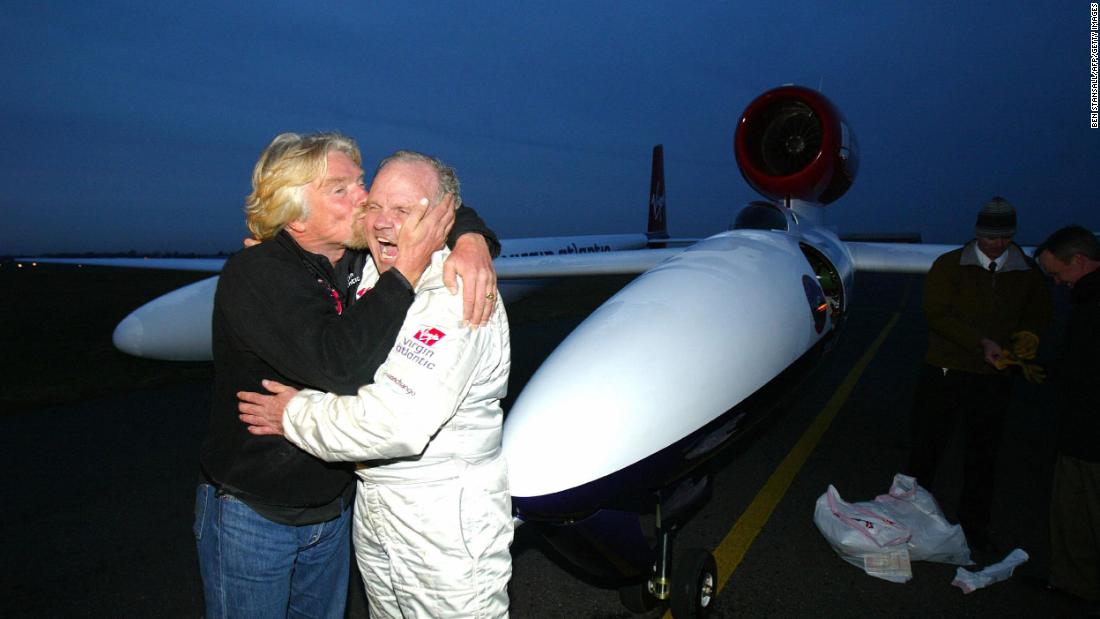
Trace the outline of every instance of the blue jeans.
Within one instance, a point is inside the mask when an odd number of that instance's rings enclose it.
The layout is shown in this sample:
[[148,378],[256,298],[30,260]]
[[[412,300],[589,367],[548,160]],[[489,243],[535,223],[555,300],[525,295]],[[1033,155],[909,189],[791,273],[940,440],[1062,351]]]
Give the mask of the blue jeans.
[[258,514],[237,498],[219,492],[211,485],[199,484],[196,495],[194,530],[203,582],[207,619],[308,617],[338,619],[343,617],[348,585],[350,541],[351,505],[338,518],[317,524],[296,526],[275,523]]

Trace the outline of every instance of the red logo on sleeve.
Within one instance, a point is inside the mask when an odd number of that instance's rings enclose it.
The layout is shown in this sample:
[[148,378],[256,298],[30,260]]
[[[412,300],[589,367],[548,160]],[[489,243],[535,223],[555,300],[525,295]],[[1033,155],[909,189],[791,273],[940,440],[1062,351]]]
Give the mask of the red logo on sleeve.
[[445,333],[435,328],[426,328],[418,331],[414,336],[415,339],[427,346],[433,346],[438,341],[445,337]]

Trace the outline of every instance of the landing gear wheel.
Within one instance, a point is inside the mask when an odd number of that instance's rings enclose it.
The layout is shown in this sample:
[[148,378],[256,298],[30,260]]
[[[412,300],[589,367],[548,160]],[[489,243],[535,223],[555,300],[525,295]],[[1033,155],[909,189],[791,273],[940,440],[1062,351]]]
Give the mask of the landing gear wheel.
[[673,572],[670,608],[674,619],[696,619],[706,616],[717,590],[717,569],[715,560],[709,551],[695,548],[687,551],[686,555]]
[[618,589],[619,597],[622,604],[626,609],[636,614],[646,613],[656,607],[659,601],[649,592],[647,580],[642,582],[624,586]]

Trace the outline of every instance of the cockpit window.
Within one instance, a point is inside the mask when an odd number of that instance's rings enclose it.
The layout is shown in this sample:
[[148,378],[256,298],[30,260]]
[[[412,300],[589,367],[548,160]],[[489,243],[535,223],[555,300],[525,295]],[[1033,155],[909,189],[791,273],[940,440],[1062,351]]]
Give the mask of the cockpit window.
[[[809,297],[810,288],[807,286],[807,293],[812,308],[816,311],[822,311],[827,309],[832,316],[834,324],[838,324],[845,309],[844,289],[842,279],[833,264],[820,251],[805,243],[799,243],[801,248],[814,273],[817,284],[824,296],[825,305],[817,306],[817,299]],[[815,312],[815,321],[818,316]]]
[[739,212],[734,221],[731,229],[751,229],[788,231],[788,226],[787,218],[780,208],[772,203],[761,201],[752,201]]

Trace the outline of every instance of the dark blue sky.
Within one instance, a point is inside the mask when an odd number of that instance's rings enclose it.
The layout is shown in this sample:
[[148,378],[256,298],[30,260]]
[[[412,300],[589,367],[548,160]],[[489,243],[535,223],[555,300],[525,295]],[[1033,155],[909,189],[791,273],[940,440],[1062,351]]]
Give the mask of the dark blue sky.
[[1100,130],[1089,129],[1089,5],[1088,1],[935,3],[831,2],[371,2],[9,2],[0,15],[1,208],[0,255],[69,251],[235,251],[245,233],[241,209],[253,161],[277,132],[338,130],[357,138],[369,165],[398,147],[434,152],[459,169],[465,197],[503,237],[637,231],[644,225],[651,145],[665,143],[670,225],[675,235],[702,235],[724,229],[739,207],[755,197],[737,173],[730,145],[738,115],[756,94],[786,82],[821,88],[845,114],[861,145],[861,170],[852,191],[828,210],[828,221],[842,233],[916,231],[935,243],[969,239],[976,209],[993,194],[1005,195],[1020,210],[1021,241],[1032,242],[1069,221],[1100,231]]

